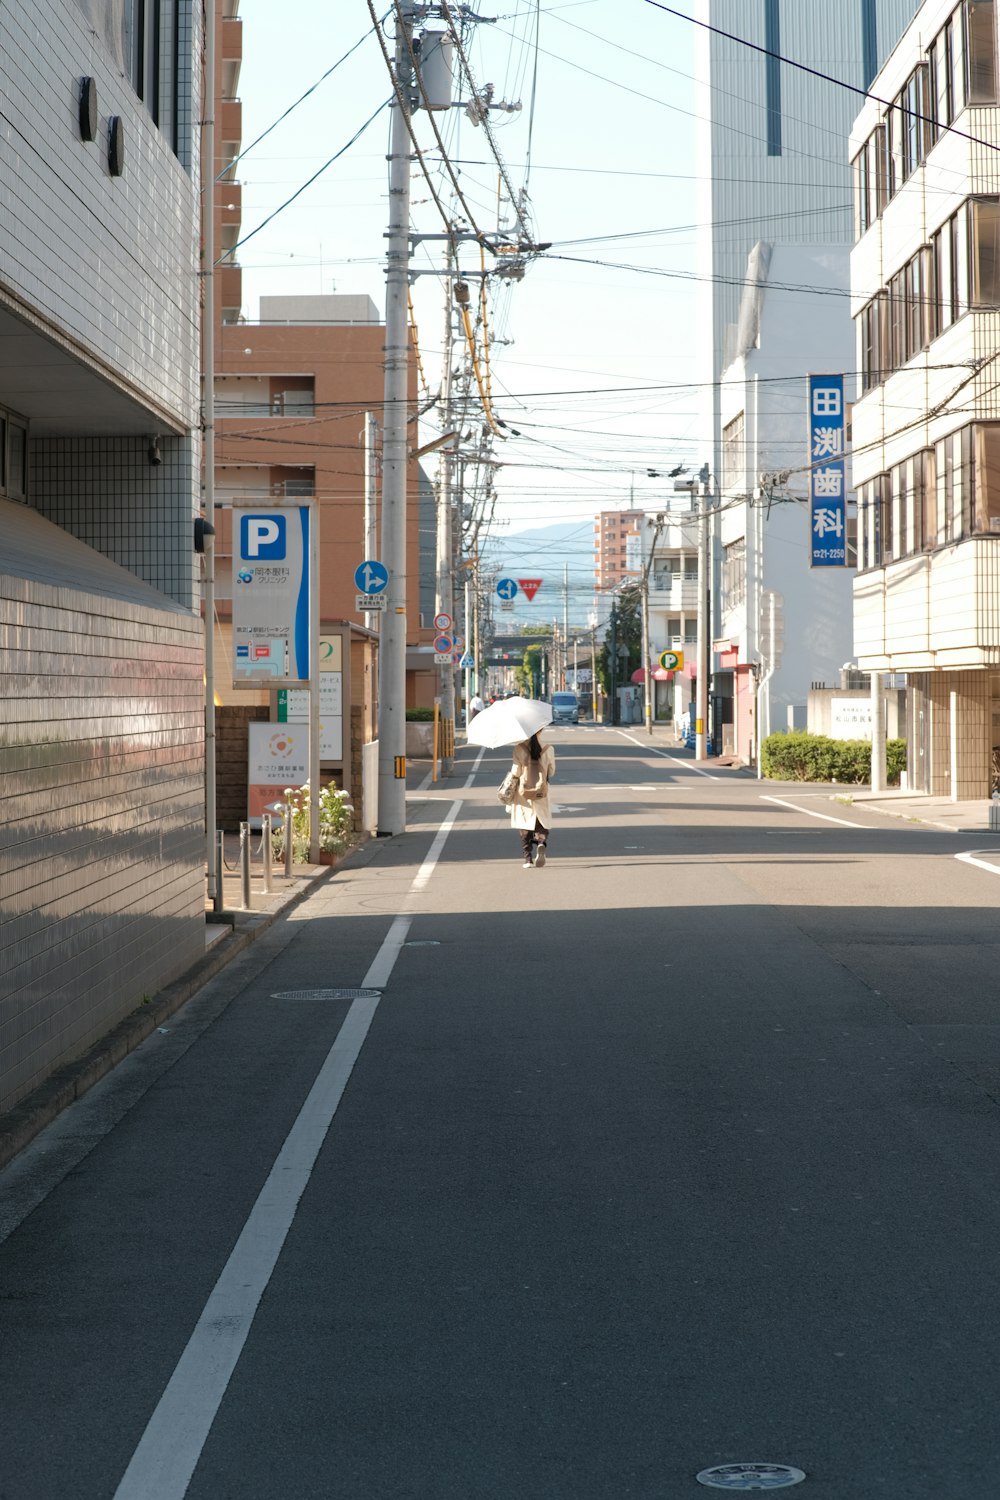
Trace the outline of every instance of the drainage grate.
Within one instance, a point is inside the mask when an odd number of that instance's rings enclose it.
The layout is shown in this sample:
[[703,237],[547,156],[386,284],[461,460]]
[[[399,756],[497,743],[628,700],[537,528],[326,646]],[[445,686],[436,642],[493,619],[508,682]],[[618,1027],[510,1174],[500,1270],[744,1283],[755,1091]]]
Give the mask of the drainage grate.
[[807,1476],[800,1469],[785,1465],[764,1463],[741,1463],[719,1466],[703,1470],[696,1475],[697,1481],[705,1486],[737,1492],[773,1490],[793,1486],[803,1481]]
[[376,989],[302,989],[272,993],[271,998],[278,1000],[302,1000],[325,1001],[379,998],[382,992]]

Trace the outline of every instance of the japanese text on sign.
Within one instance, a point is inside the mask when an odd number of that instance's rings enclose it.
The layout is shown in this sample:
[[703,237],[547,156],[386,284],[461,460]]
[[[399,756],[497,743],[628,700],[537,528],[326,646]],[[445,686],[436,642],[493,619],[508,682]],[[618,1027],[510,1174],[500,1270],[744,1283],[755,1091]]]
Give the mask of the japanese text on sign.
[[811,567],[845,566],[847,562],[847,507],[845,481],[844,441],[845,436],[844,381],[843,375],[813,375],[808,377],[810,487]]

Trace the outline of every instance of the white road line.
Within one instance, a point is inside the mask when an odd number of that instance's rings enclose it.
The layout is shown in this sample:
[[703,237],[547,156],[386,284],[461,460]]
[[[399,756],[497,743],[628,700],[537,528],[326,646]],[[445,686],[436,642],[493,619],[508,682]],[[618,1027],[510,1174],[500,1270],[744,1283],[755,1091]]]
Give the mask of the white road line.
[[481,748],[470,773],[464,784],[464,788],[471,788],[475,776],[478,771],[485,754],[485,748]]
[[669,760],[679,766],[692,771],[708,779],[721,780],[722,778],[702,770],[686,761],[682,761],[678,757],[648,745],[637,739],[626,731],[616,730],[622,737],[637,745],[647,753],[660,756]]
[[1000,875],[1000,867],[975,857],[978,854],[996,853],[992,850],[974,850],[955,854],[955,858],[988,871],[988,872]]
[[869,825],[863,825],[817,812],[778,798],[761,794],[761,800],[765,800],[801,813],[805,815],[834,823],[843,826],[860,829],[865,829]]
[[[380,996],[355,999],[275,1162],[116,1491],[114,1500],[183,1500],[288,1233],[352,1071],[369,1032]],[[378,990],[387,984],[412,921],[411,914],[397,914],[361,986]],[[427,884],[462,805],[456,800],[413,881],[407,900]]]

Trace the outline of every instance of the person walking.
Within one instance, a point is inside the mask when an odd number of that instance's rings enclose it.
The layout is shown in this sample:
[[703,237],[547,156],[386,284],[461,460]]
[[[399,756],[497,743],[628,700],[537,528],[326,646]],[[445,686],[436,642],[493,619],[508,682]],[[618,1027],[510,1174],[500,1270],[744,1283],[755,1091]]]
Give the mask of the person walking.
[[469,705],[469,723],[479,713],[483,711],[486,706],[485,702],[477,690]]
[[518,776],[517,792],[508,809],[512,825],[520,834],[523,856],[523,869],[542,868],[546,862],[552,815],[547,786],[555,772],[555,753],[550,745],[542,745],[537,732],[528,739],[514,746],[511,771]]

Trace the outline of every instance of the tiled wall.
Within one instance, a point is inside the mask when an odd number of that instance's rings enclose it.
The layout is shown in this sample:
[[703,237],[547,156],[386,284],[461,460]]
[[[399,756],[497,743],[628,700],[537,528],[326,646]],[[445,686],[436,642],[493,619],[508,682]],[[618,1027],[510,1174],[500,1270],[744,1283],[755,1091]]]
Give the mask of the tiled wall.
[[[157,128],[75,0],[32,0],[0,7],[0,88],[5,126],[0,135],[0,286],[15,307],[22,304],[82,347],[117,378],[186,428],[197,425],[197,165],[191,139],[182,140],[181,161]],[[82,141],[78,121],[80,82],[84,76],[96,79],[99,113],[97,140]],[[126,162],[122,176],[111,176],[107,158],[109,118],[123,120]],[[182,47],[191,45],[191,27],[202,8],[186,5]],[[190,126],[191,116],[184,106],[179,123]]]
[[203,798],[204,696],[201,622],[22,506],[0,501],[0,524],[5,538],[0,586],[0,1065],[0,1113],[10,1108],[55,1069],[81,1054],[130,1011],[190,966],[204,951],[204,867]]
[[159,465],[150,463],[147,438],[69,438],[33,440],[29,446],[29,502],[38,512],[184,606],[192,607],[194,582],[193,511],[198,489],[198,444],[191,436],[158,438]]
[[[988,799],[991,781],[990,738],[991,686],[989,673],[984,671],[940,671],[924,674],[930,718],[931,795],[948,797],[954,795],[957,800]],[[951,709],[953,692],[955,696],[957,723],[956,762],[957,785],[952,788],[951,765]]]

